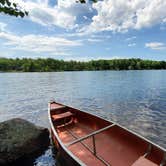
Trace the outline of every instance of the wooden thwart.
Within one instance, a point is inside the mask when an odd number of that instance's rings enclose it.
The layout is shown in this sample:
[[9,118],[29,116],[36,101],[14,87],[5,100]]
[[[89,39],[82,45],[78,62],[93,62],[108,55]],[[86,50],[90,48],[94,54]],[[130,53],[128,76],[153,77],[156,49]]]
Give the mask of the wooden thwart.
[[[94,156],[98,159],[106,166],[111,166],[108,162],[104,160],[101,156],[97,155],[96,151],[96,147],[95,149],[95,153],[93,149],[92,151],[91,148],[89,146],[82,142],[80,142],[81,144],[93,154],[94,154]],[[78,139],[78,137],[72,132],[66,128],[66,129],[74,138]],[[93,143],[95,143],[94,141]],[[94,137],[94,136],[93,135],[93,137]],[[94,147],[94,144],[93,145]]]
[[115,125],[114,123],[110,125],[100,129],[89,134],[78,139],[71,142],[65,145],[67,146],[67,147],[82,141],[90,137],[100,133],[116,125],[116,123]]
[[[94,154],[95,157],[99,160],[106,166],[111,166],[109,163],[100,156],[99,156],[96,151],[95,138],[93,134],[92,138],[93,142],[93,150],[87,145],[84,143],[80,141],[79,143],[80,143],[93,154]],[[78,137],[72,132],[68,129],[66,127],[66,129],[74,138],[78,139]]]

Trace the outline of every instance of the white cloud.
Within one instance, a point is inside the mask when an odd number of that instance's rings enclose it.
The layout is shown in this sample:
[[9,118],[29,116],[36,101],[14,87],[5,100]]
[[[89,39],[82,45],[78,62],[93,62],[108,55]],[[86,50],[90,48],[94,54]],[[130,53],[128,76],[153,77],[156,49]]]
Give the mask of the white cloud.
[[136,43],[129,43],[128,45],[129,47],[133,47],[136,46]]
[[3,31],[5,31],[7,24],[6,24],[2,22],[0,22],[0,32]]
[[103,0],[93,4],[93,8],[96,9],[97,13],[92,19],[92,21],[89,26],[83,27],[80,31],[80,32],[89,33],[103,31],[124,32],[128,31],[130,29],[140,29],[145,27],[149,27],[165,22],[166,18],[166,0]]
[[23,8],[29,12],[28,18],[32,21],[40,24],[44,26],[58,26],[62,28],[64,28],[71,29],[75,27],[75,23],[76,17],[62,10],[58,6],[52,7],[51,8],[48,4],[48,1],[39,1],[41,0],[33,1],[13,0],[14,1],[15,1]]
[[137,22],[135,26],[135,27],[139,29],[143,27],[147,27],[158,24],[159,23],[163,23],[166,18],[166,1],[164,0],[149,0],[144,2],[145,5],[143,7],[138,10],[137,11]]
[[8,47],[8,49],[15,50],[19,51],[18,50],[35,53],[48,53],[54,55],[67,55],[70,51],[70,49],[71,47],[80,46],[82,45],[81,41],[75,40],[76,41],[69,40],[65,38],[59,37],[52,37],[41,35],[32,35],[34,34],[28,35],[20,36],[8,33],[2,32],[0,34],[0,39],[6,40],[3,43],[3,45]]
[[[73,29],[77,28],[78,35],[81,36],[85,34],[96,32],[105,31],[122,32],[126,32],[130,29],[139,29],[153,26],[159,24],[166,23],[166,0],[103,0],[96,3],[91,4],[88,0],[86,4],[76,3],[76,0],[57,0],[57,4],[50,6],[48,0],[11,0],[17,2],[24,8],[29,12],[29,19],[42,25],[47,26],[58,26],[62,28],[69,29]],[[93,14],[98,13],[95,15]]]
[[82,14],[84,15],[88,13],[92,12],[92,7],[89,3],[85,4],[76,3],[75,0],[66,1],[62,0],[58,0],[56,5],[52,6],[49,5],[49,1],[47,0],[25,0],[27,1],[21,0],[11,0],[17,3],[23,8],[29,12],[29,14],[28,18],[34,22],[38,23],[44,26],[56,26],[67,29],[73,29],[77,27],[79,25],[75,22],[77,22],[77,17]]
[[120,56],[109,56],[111,57],[107,56],[85,56],[81,57],[75,56],[66,56],[68,57],[64,57],[64,60],[68,61],[71,60],[79,61],[83,61],[87,62],[85,61],[96,60],[104,60],[119,59],[124,59],[124,57]]
[[93,43],[94,42],[102,42],[104,40],[101,39],[93,38],[89,38],[86,40]]
[[134,36],[127,38],[126,41],[130,41],[136,39],[136,36]]
[[83,16],[83,17],[86,21],[88,18],[87,16]]
[[149,43],[145,43],[145,47],[155,50],[162,50],[166,49],[166,45],[164,43],[158,42],[151,42]]
[[[49,5],[49,0],[12,0],[19,4],[22,7],[29,11],[29,15],[28,18],[34,22],[38,23],[44,26],[57,26],[63,28],[67,30],[75,29],[72,34],[68,34],[68,37],[76,36],[81,37],[88,34],[88,35],[94,32],[108,31],[117,32],[125,32],[131,29],[140,29],[146,27],[150,27],[161,23],[163,27],[166,25],[166,0],[114,0],[104,0],[96,2],[91,5],[87,0],[86,4],[75,3],[75,0],[57,0],[57,4],[53,6]],[[136,36],[126,38],[126,41],[130,41],[136,39]],[[80,15],[84,19],[80,22]],[[94,13],[98,13],[95,16]],[[0,26],[2,30],[2,25],[0,25]]]
[[64,12],[57,8],[53,9],[46,7],[40,7],[36,6],[32,9],[31,10],[29,15],[31,20],[45,26],[57,26],[68,29],[72,29],[76,26],[75,23],[76,17]]
[[74,0],[57,0],[58,6],[61,7],[69,8],[71,6],[77,1]]

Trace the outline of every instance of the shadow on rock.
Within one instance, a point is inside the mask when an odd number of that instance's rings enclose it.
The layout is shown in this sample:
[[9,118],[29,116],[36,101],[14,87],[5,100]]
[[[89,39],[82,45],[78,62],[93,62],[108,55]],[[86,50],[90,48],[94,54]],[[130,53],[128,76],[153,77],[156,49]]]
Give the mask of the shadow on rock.
[[20,166],[18,165],[30,166],[32,162],[33,163],[34,159],[43,153],[47,148],[50,143],[49,136],[49,130],[46,128],[36,126],[30,122],[27,121],[22,119],[16,118],[0,123],[0,165],[9,165],[16,166],[14,165]]

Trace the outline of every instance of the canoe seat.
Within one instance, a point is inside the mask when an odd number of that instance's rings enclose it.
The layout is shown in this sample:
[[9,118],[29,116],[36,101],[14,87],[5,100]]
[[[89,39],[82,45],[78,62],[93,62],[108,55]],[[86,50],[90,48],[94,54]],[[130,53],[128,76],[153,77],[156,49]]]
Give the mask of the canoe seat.
[[52,115],[53,121],[56,121],[70,117],[72,117],[74,114],[68,111],[67,112],[59,114]]
[[133,166],[159,166],[146,158],[142,156],[131,165]]
[[50,110],[53,111],[66,108],[66,106],[56,105],[51,105],[51,106]]

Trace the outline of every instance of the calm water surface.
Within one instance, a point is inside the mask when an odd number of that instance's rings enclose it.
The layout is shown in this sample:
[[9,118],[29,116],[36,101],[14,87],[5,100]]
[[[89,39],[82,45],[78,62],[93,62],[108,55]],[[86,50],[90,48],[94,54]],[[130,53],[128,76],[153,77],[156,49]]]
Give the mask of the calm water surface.
[[[166,148],[166,71],[162,70],[155,71],[154,69],[149,71],[97,71],[75,72],[36,73],[0,73],[0,122],[15,117],[19,117],[24,118],[44,127],[49,127],[47,112],[47,104],[50,99],[55,99],[55,100],[91,113],[96,114],[106,119],[112,120],[121,124],[138,133],[156,143]],[[54,164],[51,148],[49,148],[44,155],[38,158],[34,164],[37,166],[53,166]]]

